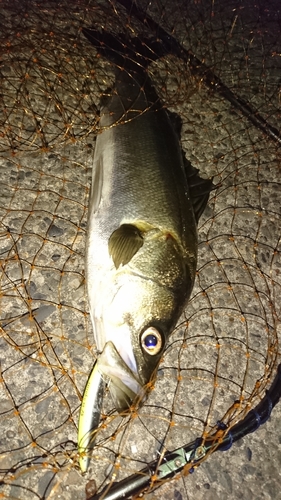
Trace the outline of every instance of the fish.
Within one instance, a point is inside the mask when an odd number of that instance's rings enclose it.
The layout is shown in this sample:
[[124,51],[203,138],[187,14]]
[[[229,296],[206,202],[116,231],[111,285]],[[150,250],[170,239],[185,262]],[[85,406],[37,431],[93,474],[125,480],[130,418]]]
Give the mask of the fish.
[[152,39],[129,38],[121,34],[115,35],[101,29],[82,28],[83,33],[101,56],[114,64],[115,86],[107,98],[102,98],[99,120],[100,131],[96,139],[89,207],[86,250],[86,277],[89,306],[97,352],[97,358],[85,388],[80,411],[78,429],[78,443],[79,461],[82,472],[87,471],[99,424],[105,388],[109,390],[115,410],[124,416],[143,404],[153,386],[166,344],[187,303],[193,288],[197,263],[198,244],[197,223],[207,204],[210,192],[213,188],[212,179],[202,179],[183,153],[180,141],[181,120],[176,114],[166,109],[158,95],[148,74],[148,65],[167,53],[166,46]]

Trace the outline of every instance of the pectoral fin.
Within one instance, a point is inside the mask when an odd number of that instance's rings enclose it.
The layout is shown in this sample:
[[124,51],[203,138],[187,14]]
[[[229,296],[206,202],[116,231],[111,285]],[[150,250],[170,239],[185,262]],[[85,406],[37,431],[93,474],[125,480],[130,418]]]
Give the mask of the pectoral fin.
[[143,245],[143,238],[141,233],[139,229],[135,226],[131,224],[123,224],[116,230],[112,234],[109,239],[108,246],[109,251],[115,266],[117,270],[120,265],[126,265]]

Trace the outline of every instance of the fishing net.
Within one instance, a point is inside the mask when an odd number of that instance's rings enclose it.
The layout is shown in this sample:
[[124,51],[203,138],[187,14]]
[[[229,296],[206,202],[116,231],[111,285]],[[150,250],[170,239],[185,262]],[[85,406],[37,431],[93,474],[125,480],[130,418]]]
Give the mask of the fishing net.
[[[141,17],[112,0],[43,1],[1,0],[0,5],[0,68],[1,86],[0,171],[1,175],[0,194],[1,315],[0,498],[18,499],[85,498],[101,491],[106,485],[130,476],[168,450],[174,450],[200,437],[221,436],[228,432],[264,399],[276,375],[280,352],[278,341],[281,287],[280,237],[281,223],[280,141],[276,132],[280,121],[281,19],[277,0],[235,1],[140,1]],[[143,407],[124,419],[113,411],[110,395],[105,396],[101,423],[89,470],[84,477],[79,471],[77,448],[77,424],[83,391],[95,358],[95,349],[87,302],[84,273],[85,240],[89,191],[101,96],[109,93],[114,77],[111,65],[96,53],[80,32],[84,26],[102,27],[111,33],[159,37],[164,29],[182,48],[182,56],[172,53],[149,65],[148,72],[164,105],[182,119],[181,143],[187,158],[203,177],[212,177],[216,188],[199,223],[199,249],[198,270],[193,293],[185,313],[171,337],[160,365],[155,386]],[[275,430],[280,412],[277,405],[271,421],[227,453],[202,456],[196,465],[208,458],[193,476],[181,474],[178,481],[164,481],[156,491],[145,495],[149,499],[280,498],[278,436]],[[248,117],[228,98],[212,75],[216,75],[228,91],[247,103]],[[192,54],[205,65],[205,70],[186,56]]]

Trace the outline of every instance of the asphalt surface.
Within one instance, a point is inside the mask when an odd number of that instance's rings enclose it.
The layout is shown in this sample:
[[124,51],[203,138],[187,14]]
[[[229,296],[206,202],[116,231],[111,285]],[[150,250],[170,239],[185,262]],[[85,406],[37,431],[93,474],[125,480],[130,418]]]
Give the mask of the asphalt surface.
[[[147,13],[186,49],[190,49],[233,93],[246,101],[254,111],[247,117],[218,90],[218,85],[208,86],[202,76],[174,53],[151,65],[149,71],[159,95],[167,107],[182,119],[181,143],[187,158],[205,177],[213,177],[217,186],[199,223],[199,249],[198,272],[192,297],[178,328],[172,336],[160,367],[155,388],[144,406],[134,418],[122,419],[114,413],[109,394],[105,398],[103,423],[88,473],[84,476],[79,472],[77,450],[77,423],[83,389],[95,359],[95,350],[86,297],[84,263],[87,211],[100,98],[112,86],[113,72],[109,64],[97,57],[80,32],[82,26],[104,26],[116,33],[122,30],[142,36],[154,31],[124,11],[117,2],[9,2],[1,1],[1,43],[0,214],[1,289],[0,300],[1,335],[0,340],[1,383],[0,436],[0,497],[12,499],[85,499],[94,480],[98,487],[118,473],[118,480],[129,476],[157,457],[163,448],[173,450],[203,435],[210,435],[219,420],[231,427],[257,405],[274,378],[280,358],[280,248],[280,145],[250,120],[253,116],[262,118],[276,130],[280,123],[281,12],[278,2],[220,2],[150,2]],[[234,444],[228,451],[212,453],[194,472],[165,483],[154,492],[145,494],[147,499],[202,500],[280,500],[281,441],[280,426],[281,406],[277,405],[268,421],[255,432]]]

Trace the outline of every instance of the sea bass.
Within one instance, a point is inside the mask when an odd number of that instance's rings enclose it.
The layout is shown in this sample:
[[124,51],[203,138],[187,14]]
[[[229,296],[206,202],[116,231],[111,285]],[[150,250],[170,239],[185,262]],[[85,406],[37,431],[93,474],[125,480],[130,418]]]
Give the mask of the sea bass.
[[89,304],[98,356],[84,393],[79,419],[78,444],[82,472],[87,470],[94,441],[95,431],[98,427],[105,385],[109,388],[116,410],[125,415],[132,406],[136,407],[143,402],[156,376],[157,369],[168,338],[175,326],[190,296],[194,283],[197,261],[197,222],[206,205],[213,181],[200,179],[197,172],[184,157],[179,141],[178,120],[164,108],[147,73],[148,63],[162,56],[165,51],[161,45],[150,40],[126,39],[121,35],[116,37],[106,32],[83,29],[84,34],[96,48],[99,54],[115,64],[115,85],[110,97],[102,100],[99,123],[101,131],[96,140],[90,200],[86,252],[86,273]]

